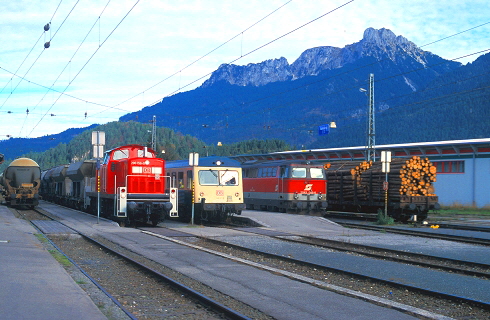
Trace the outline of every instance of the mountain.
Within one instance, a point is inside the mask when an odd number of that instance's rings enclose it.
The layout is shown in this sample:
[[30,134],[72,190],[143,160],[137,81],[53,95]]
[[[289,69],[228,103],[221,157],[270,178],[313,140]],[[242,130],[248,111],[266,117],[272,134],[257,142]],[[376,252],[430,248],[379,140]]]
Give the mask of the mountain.
[[220,81],[224,81],[234,85],[245,86],[249,85],[256,86],[262,86],[272,82],[294,80],[308,76],[318,76],[322,71],[337,69],[366,57],[372,57],[379,61],[389,59],[398,65],[409,64],[415,67],[434,65],[434,72],[444,73],[462,65],[451,61],[444,63],[442,58],[420,49],[413,43],[401,36],[397,36],[391,31],[385,28],[378,30],[369,27],[364,33],[362,41],[340,48],[326,46],[309,49],[303,52],[299,58],[290,65],[285,58],[273,59],[256,64],[249,64],[245,66],[240,66],[228,64],[222,64],[201,87],[208,87]]
[[[121,117],[120,121],[149,121],[156,114],[158,123],[187,134],[193,135],[208,143],[230,143],[243,140],[272,138],[284,140],[292,145],[305,148],[358,146],[366,143],[367,96],[358,90],[362,87],[367,89],[369,74],[374,74],[374,101],[376,112],[376,144],[476,138],[490,135],[490,127],[486,115],[490,107],[489,83],[488,62],[490,55],[484,55],[472,63],[467,65],[444,59],[420,48],[402,36],[397,36],[389,30],[368,28],[360,41],[341,48],[325,46],[306,50],[290,65],[284,57],[244,66],[225,64],[220,66],[200,88],[165,98],[161,103]],[[331,122],[337,122],[337,128],[325,136],[318,136],[318,126]],[[464,117],[464,128],[460,123]]]
[[36,138],[8,138],[10,139],[0,141],[0,152],[4,154],[7,159],[14,159],[30,152],[42,152],[56,146],[61,143],[67,143],[83,132],[92,129],[98,125],[94,124],[87,127],[81,128],[72,128],[64,131],[58,134],[48,135]]

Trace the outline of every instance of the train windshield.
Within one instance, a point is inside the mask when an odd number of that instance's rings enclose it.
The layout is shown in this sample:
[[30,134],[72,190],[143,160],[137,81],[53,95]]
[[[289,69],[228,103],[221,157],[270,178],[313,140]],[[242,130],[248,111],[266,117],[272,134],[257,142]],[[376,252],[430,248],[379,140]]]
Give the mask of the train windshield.
[[238,185],[238,172],[236,171],[224,170],[226,171],[220,171],[220,185],[227,185],[234,186]]
[[129,158],[129,150],[123,149],[121,150],[115,150],[113,153],[113,160],[119,160]]
[[199,185],[222,186],[235,186],[239,184],[238,179],[238,171],[222,170],[200,170],[199,173]]
[[307,169],[305,168],[297,167],[293,167],[291,177],[294,178],[306,178]]
[[310,168],[310,177],[313,179],[323,179],[325,178],[324,171],[322,168]]

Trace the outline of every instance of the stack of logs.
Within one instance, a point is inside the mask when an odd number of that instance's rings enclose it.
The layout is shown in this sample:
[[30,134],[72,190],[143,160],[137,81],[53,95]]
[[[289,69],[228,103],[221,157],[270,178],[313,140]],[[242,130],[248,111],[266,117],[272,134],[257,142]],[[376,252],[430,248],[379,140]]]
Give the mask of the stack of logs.
[[[324,164],[327,176],[327,191],[329,200],[335,200],[350,201],[354,200],[361,201],[383,201],[385,194],[383,187],[387,174],[382,172],[382,165],[380,161],[374,162],[366,162],[358,163],[350,161],[348,162],[335,162]],[[388,173],[388,193],[391,200],[396,201],[402,196],[435,196],[432,182],[436,182],[436,169],[429,160],[415,156],[410,159],[405,159],[393,158],[390,167],[390,173]]]
[[436,167],[430,162],[428,158],[422,159],[417,156],[415,156],[405,162],[400,171],[401,185],[399,191],[401,195],[418,196],[436,196],[432,182],[436,182]]

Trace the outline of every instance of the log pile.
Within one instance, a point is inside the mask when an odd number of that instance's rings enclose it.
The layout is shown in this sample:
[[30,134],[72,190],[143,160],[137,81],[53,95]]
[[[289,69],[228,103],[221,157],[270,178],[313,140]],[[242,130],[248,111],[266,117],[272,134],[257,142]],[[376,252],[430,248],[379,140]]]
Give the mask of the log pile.
[[[383,202],[385,196],[384,183],[386,179],[386,173],[382,173],[382,166],[381,162],[366,162],[358,163],[350,161],[348,162],[334,162],[325,164],[327,179],[327,188],[328,200],[347,202]],[[432,183],[436,180],[436,169],[427,158],[423,159],[415,156],[410,159],[404,159],[394,158],[390,165],[390,172],[388,176],[389,183],[388,194],[390,201],[397,201],[404,196],[435,196]]]
[[400,171],[401,186],[399,190],[400,194],[411,196],[435,196],[433,185],[432,183],[436,181],[436,167],[432,165],[428,158],[422,159],[420,157],[414,156],[403,165]]

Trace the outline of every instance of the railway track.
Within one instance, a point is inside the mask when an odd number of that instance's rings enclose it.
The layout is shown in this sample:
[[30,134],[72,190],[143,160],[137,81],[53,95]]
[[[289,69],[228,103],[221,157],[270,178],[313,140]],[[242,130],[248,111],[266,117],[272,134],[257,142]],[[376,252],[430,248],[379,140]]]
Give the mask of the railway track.
[[[124,312],[129,319],[159,319],[163,318],[184,319],[248,319],[250,318],[224,305],[163,273],[172,273],[150,260],[132,253],[102,238],[95,238],[74,232],[70,234],[44,234],[45,238],[67,259],[76,266]],[[38,211],[27,210],[17,211],[18,215],[29,221],[35,226],[52,222],[59,224]],[[47,228],[57,228],[51,226]],[[41,232],[41,228],[36,228]]]
[[[404,250],[396,250],[383,247],[383,248],[355,243],[350,243],[344,241],[298,235],[276,235],[263,229],[254,227],[243,227],[243,225],[231,224],[224,224],[225,228],[230,228],[245,232],[266,235],[278,239],[295,243],[318,246],[324,248],[363,255],[369,257],[416,265],[428,268],[438,269],[453,273],[473,276],[486,279],[490,279],[490,265],[467,260],[450,258],[419,253],[414,253]],[[461,230],[483,231],[490,232],[489,228],[472,228],[468,229],[464,228]],[[217,224],[210,224],[213,226],[220,226]],[[472,244],[482,244],[478,243],[469,242]],[[449,238],[442,240],[451,240]],[[214,239],[208,239],[210,242]]]
[[[272,236],[269,237],[290,242],[316,246],[323,248],[345,252],[358,254],[369,257],[420,266],[423,267],[437,269],[457,274],[468,275],[485,279],[490,279],[490,265],[459,259],[455,259],[431,256],[431,255],[384,248],[340,241],[304,236]],[[264,234],[260,228],[237,228],[237,230],[260,234]]]
[[[345,221],[346,220],[330,219],[333,221],[345,227],[393,233],[405,235],[436,239],[460,242],[477,245],[490,246],[490,238],[481,237],[478,233],[482,231],[487,232],[489,231],[478,227],[477,233],[470,234],[466,235],[459,235],[446,233],[442,233],[441,230],[434,231],[427,228],[414,228],[394,226],[385,226],[373,225],[362,223],[357,223]],[[460,228],[454,225],[452,229],[465,230],[464,227]],[[474,228],[472,231],[476,231]]]
[[[215,237],[211,238],[201,236],[199,241],[192,240],[190,245],[198,245],[208,249],[228,254],[238,258],[243,257],[250,261],[254,261],[265,266],[288,270],[294,270],[294,274],[301,276],[306,274],[316,280],[335,279],[339,275],[344,278],[350,278],[350,284],[344,281],[341,286],[348,288],[353,288],[352,281],[363,282],[359,291],[372,294],[371,291],[384,292],[379,298],[416,296],[415,301],[423,301],[424,307],[427,307],[428,301],[435,298],[434,309],[439,311],[443,309],[444,304],[453,309],[455,300],[459,306],[465,306],[474,313],[477,308],[488,318],[490,304],[476,299],[469,299],[448,293],[429,290],[407,284],[402,281],[387,280],[360,274],[350,273],[341,269],[316,263],[282,254],[278,254],[265,250],[263,245],[260,249],[247,246],[238,245],[229,241],[221,241]],[[445,266],[428,262],[417,262],[418,265],[427,268],[433,268],[444,269],[448,272],[456,272],[489,279],[489,272],[490,266],[479,266],[484,270],[480,271],[471,270],[471,264],[459,268],[460,261],[452,261],[450,266]],[[320,246],[346,251],[353,251],[355,246],[341,247],[339,243],[332,242],[328,243],[322,240],[311,238],[304,238],[300,240],[286,240],[287,235],[270,235],[275,232],[267,231],[268,237],[275,240],[299,243],[305,246]],[[398,258],[393,258],[401,252],[392,251],[391,258],[381,254],[361,252],[356,248],[356,254],[361,254],[365,256],[377,256],[377,259],[390,260],[395,260],[402,263],[413,262],[415,255],[408,255]],[[269,247],[277,247],[277,243],[266,240]],[[366,288],[377,288],[374,290],[366,290]],[[336,285],[334,280],[328,282]],[[399,299],[403,303],[407,302],[403,299]],[[153,228],[147,228],[148,232]],[[369,250],[374,248],[363,248]],[[428,256],[422,259],[427,260]],[[391,293],[386,296],[386,292]]]

